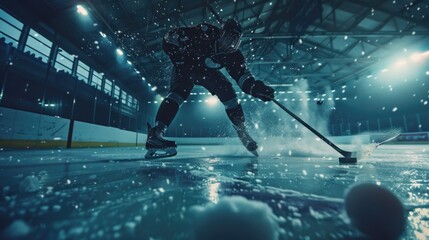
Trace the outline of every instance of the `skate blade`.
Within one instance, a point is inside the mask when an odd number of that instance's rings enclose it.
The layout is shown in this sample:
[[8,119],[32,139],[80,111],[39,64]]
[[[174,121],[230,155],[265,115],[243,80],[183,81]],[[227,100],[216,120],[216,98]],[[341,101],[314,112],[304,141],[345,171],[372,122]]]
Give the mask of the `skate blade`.
[[168,148],[166,149],[148,149],[148,150],[145,156],[146,159],[150,159],[163,158],[175,156],[177,153],[177,152],[176,148]]

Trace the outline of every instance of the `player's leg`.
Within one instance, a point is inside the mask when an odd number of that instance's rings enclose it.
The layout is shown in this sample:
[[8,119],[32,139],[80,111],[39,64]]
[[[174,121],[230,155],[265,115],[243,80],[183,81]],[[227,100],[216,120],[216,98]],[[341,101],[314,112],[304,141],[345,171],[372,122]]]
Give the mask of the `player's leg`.
[[242,108],[238,101],[236,93],[228,79],[218,70],[208,70],[206,74],[205,80],[201,82],[201,85],[208,89],[212,94],[217,96],[224,106],[227,115],[236,130],[239,137],[244,146],[250,151],[257,156],[257,152],[256,151],[258,147],[256,142],[252,139],[248,133],[245,122],[245,116]]
[[148,135],[146,143],[146,148],[148,151],[145,158],[153,158],[166,157],[176,155],[177,152],[175,148],[177,147],[175,142],[167,140],[164,138],[167,128],[171,123],[175,117],[181,105],[187,98],[193,87],[193,83],[180,72],[173,68],[169,94],[166,97],[162,102],[157,112],[155,120],[156,122],[154,127],[151,127],[148,122]]

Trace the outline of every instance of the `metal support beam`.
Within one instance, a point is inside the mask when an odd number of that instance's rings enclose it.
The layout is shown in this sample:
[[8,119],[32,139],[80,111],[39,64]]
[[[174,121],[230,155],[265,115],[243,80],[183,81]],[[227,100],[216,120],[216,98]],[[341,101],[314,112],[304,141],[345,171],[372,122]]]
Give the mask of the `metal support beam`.
[[248,33],[243,35],[242,39],[264,39],[268,40],[285,39],[292,39],[298,37],[302,39],[311,38],[319,38],[336,37],[340,37],[349,36],[355,38],[365,38],[372,37],[370,38],[389,37],[403,37],[412,35],[413,36],[429,36],[429,31],[404,31],[400,32],[396,31],[370,31],[366,32],[360,31],[352,32],[354,31],[340,31],[336,32],[324,31],[314,31],[312,32],[305,32],[301,35],[291,34],[287,33],[273,34],[256,34],[258,33],[250,34]]

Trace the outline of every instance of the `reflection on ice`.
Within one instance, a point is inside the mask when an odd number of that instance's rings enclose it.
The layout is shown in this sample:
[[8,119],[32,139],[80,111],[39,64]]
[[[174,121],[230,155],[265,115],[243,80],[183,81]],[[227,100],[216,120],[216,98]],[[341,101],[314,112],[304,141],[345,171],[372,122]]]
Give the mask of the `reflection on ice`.
[[214,203],[217,203],[219,199],[219,195],[218,194],[220,184],[221,183],[217,182],[216,178],[209,178],[208,190],[209,192],[209,200]]

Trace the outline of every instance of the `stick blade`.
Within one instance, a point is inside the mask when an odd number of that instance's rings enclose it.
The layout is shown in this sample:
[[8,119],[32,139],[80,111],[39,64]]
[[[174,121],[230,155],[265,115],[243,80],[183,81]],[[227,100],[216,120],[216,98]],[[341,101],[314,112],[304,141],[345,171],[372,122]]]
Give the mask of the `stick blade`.
[[357,158],[355,157],[340,157],[339,159],[339,163],[342,164],[356,164],[357,162]]

